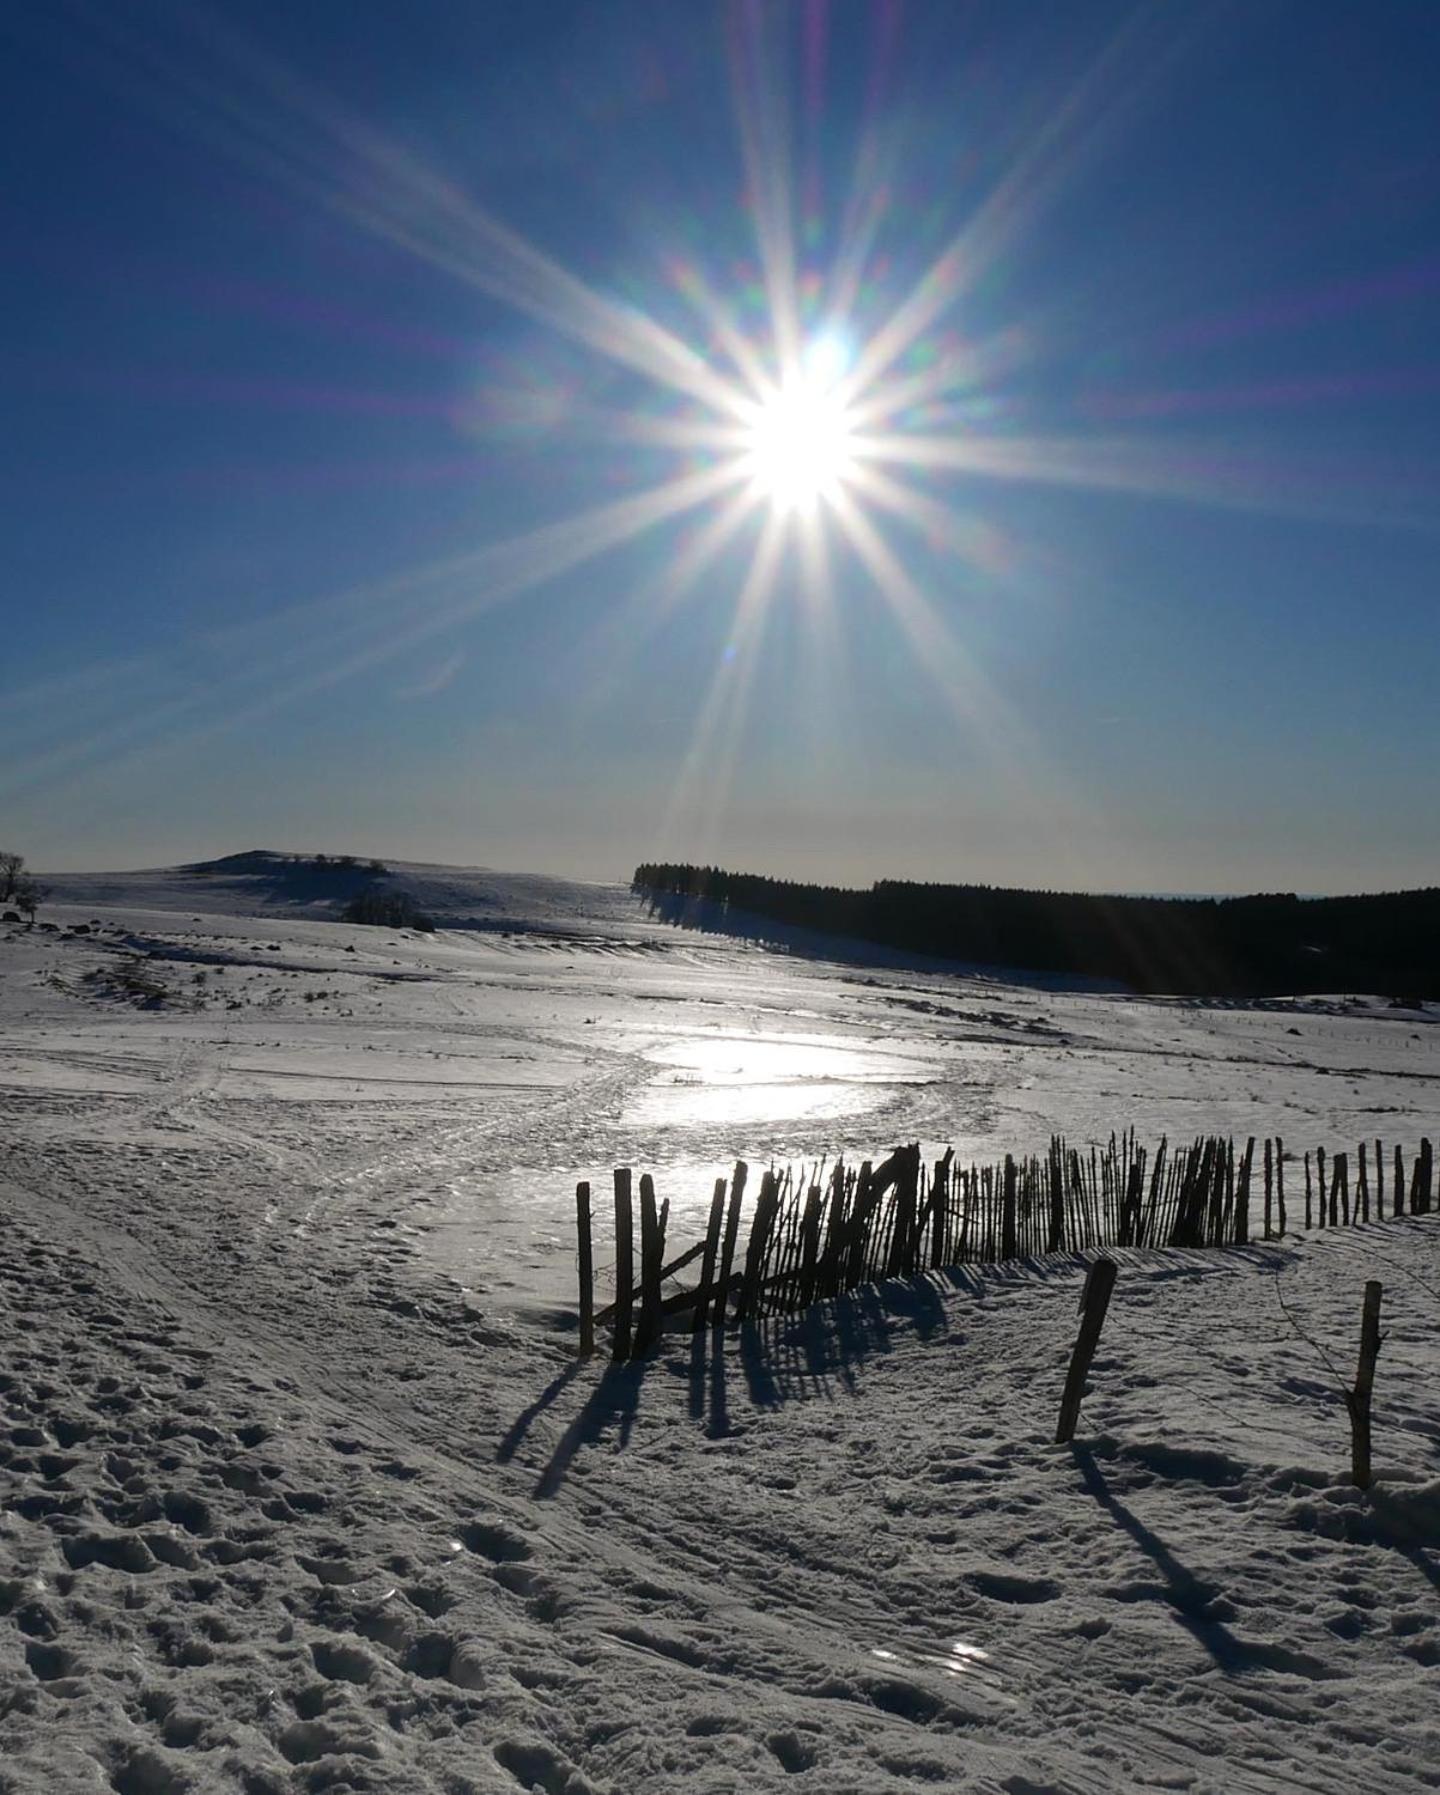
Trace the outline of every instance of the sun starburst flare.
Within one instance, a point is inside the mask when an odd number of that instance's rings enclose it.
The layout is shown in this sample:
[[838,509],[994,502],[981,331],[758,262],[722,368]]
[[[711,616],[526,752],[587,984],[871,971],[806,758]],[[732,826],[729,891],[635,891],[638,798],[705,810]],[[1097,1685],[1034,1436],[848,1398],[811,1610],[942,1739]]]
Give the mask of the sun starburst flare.
[[[722,560],[750,530],[750,563],[737,573],[727,648],[694,709],[698,724],[670,807],[719,827],[771,610],[794,602],[813,643],[802,676],[837,667],[846,617],[838,595],[866,580],[959,727],[968,729],[1003,784],[1046,786],[1052,809],[1079,812],[1027,737],[1022,721],[998,704],[962,640],[953,591],[934,591],[901,557],[902,531],[924,539],[932,567],[953,556],[971,581],[1001,583],[1018,557],[998,518],[981,510],[986,484],[1026,482],[1252,508],[1335,511],[1335,482],[1248,461],[1216,443],[1189,450],[1151,438],[1026,426],[1005,403],[1029,352],[1019,319],[997,330],[967,329],[966,304],[1041,220],[1174,53],[1177,34],[1160,20],[1125,31],[1075,84],[961,228],[904,278],[886,222],[897,149],[885,146],[874,107],[860,121],[852,182],[827,247],[793,150],[798,130],[785,42],[787,10],[735,7],[728,34],[735,119],[754,252],[728,261],[670,251],[660,260],[666,283],[643,303],[600,292],[483,207],[465,186],[270,59],[226,23],[186,13],[178,25],[185,47],[158,46],[122,16],[94,10],[93,27],[127,95],[308,205],[508,307],[575,353],[606,362],[625,398],[607,411],[563,391],[531,408],[612,451],[606,471],[624,477],[631,453],[646,471],[606,498],[525,533],[401,573],[379,601],[372,587],[298,605],[230,643],[199,644],[224,671],[213,687],[188,684],[137,707],[123,686],[112,685],[113,711],[52,751],[66,769],[131,746],[138,730],[175,742],[261,713],[433,639],[652,530],[695,526],[656,573],[596,617],[618,657],[654,631],[686,594],[713,588]],[[211,396],[215,402],[343,404],[347,395],[269,391]],[[10,758],[9,779],[48,775],[33,750]],[[594,692],[617,691],[613,669],[595,666]],[[656,857],[681,852],[678,824]],[[683,846],[697,860],[709,844],[692,836]]]
[[808,509],[822,499],[835,500],[855,470],[856,445],[851,417],[828,370],[829,357],[816,355],[804,361],[755,403],[746,427],[750,438],[744,465],[757,493],[783,512]]

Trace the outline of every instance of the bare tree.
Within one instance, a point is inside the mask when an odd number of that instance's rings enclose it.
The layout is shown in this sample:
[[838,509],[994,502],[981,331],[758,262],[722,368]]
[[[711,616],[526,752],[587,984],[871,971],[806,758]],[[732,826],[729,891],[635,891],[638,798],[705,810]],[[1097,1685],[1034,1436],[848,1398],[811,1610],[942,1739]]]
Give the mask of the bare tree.
[[21,876],[10,887],[9,896],[21,911],[27,913],[29,926],[33,928],[36,911],[47,893],[32,878]]
[[22,877],[25,864],[24,857],[16,852],[0,851],[0,902],[8,902],[17,897],[17,889]]

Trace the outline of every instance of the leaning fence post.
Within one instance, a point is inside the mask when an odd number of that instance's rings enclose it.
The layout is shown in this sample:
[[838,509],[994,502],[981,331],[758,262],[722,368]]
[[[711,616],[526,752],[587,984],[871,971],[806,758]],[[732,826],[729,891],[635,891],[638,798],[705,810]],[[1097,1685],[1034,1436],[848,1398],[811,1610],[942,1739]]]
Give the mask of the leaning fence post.
[[1056,1438],[1057,1445],[1073,1440],[1090,1367],[1103,1327],[1117,1274],[1116,1261],[1101,1257],[1093,1262],[1088,1271],[1080,1302],[1081,1322],[1064,1389]]
[[639,1322],[634,1343],[634,1355],[641,1358],[652,1349],[660,1333],[661,1279],[665,1224],[668,1214],[668,1199],[663,1214],[657,1208],[653,1179],[648,1173],[640,1179],[641,1219],[641,1298]]
[[577,1184],[576,1199],[579,1289],[579,1353],[585,1357],[594,1352],[594,1308],[593,1255],[590,1200],[590,1185],[582,1180]]
[[633,1295],[633,1212],[630,1169],[617,1168],[614,1173],[615,1207],[616,1271],[612,1358],[616,1363],[630,1359]]
[[1371,1456],[1371,1405],[1376,1361],[1382,1337],[1378,1328],[1383,1287],[1379,1281],[1366,1282],[1363,1309],[1360,1351],[1355,1388],[1344,1393],[1351,1424],[1352,1464],[1352,1480],[1359,1489],[1369,1488],[1372,1479]]

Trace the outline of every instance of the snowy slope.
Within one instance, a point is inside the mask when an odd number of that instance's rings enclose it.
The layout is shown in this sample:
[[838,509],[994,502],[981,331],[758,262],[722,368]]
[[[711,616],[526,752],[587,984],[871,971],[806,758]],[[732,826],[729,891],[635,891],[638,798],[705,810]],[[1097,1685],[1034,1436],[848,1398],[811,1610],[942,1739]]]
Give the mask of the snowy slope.
[[[1419,1790],[1436,1780],[1440,1465],[1435,1339],[1440,1227],[1412,1220],[1290,1247],[1126,1263],[1076,1450],[1049,1444],[1080,1271],[1069,1262],[899,1291],[703,1356],[678,1340],[653,1365],[613,1373],[511,1329],[441,1289],[425,1294],[308,1243],[304,1255],[222,1254],[206,1289],[170,1276],[157,1251],[162,1217],[113,1231],[11,1185],[3,1190],[3,1298],[8,1337],[0,1652],[6,1790],[507,1791],[898,1791],[928,1784],[979,1791]],[[1383,1480],[1367,1498],[1343,1487],[1344,1419],[1322,1361],[1293,1331],[1271,1285],[1321,1348],[1347,1362],[1365,1276],[1384,1276],[1390,1293],[1377,1425]]]
[[626,886],[392,860],[377,874],[362,861],[354,869],[318,871],[305,858],[262,849],[178,867],[105,873],[47,874],[40,880],[55,903],[75,910],[86,907],[249,917],[337,917],[353,893],[370,885],[411,895],[419,908],[447,926],[550,928],[582,933],[638,921],[639,913]]
[[[618,1373],[573,1360],[573,1182],[623,1163],[657,1170],[677,1241],[693,1235],[714,1169],[731,1158],[864,1152],[912,1137],[991,1154],[1065,1132],[1283,1133],[1292,1147],[1434,1135],[1440,1039],[1432,1016],[1349,998],[1252,1008],[1156,1003],[792,958],[651,923],[626,892],[440,872],[475,905],[483,880],[514,928],[445,927],[435,936],[355,927],[209,883],[206,909],[174,873],[74,888],[53,932],[0,929],[0,1795],[314,1791],[861,1791],[1416,1790],[1440,1780],[1433,1684],[1440,1659],[1440,1220],[1429,1218],[1224,1254],[1127,1258],[1075,1453],[1050,1445],[1082,1266],[1066,1261],[890,1290],[696,1357],[678,1338],[650,1365]],[[1386,1283],[1373,1496],[1344,1489],[1345,1417],[1326,1357],[1351,1374],[1364,1280]]]

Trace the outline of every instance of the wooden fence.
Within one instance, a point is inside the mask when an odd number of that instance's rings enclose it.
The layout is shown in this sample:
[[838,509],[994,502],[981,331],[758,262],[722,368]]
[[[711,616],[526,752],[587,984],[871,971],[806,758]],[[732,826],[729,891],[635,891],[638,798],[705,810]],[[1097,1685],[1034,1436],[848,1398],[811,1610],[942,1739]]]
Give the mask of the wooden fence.
[[[1210,1135],[1178,1148],[1163,1138],[1152,1156],[1131,1131],[1082,1152],[1053,1136],[1046,1155],[959,1167],[951,1149],[927,1166],[918,1145],[898,1147],[879,1164],[768,1168],[760,1179],[743,1251],[739,1237],[750,1170],[743,1160],[715,1184],[704,1240],[665,1262],[669,1202],[658,1203],[652,1178],[640,1178],[640,1267],[636,1282],[634,1193],[629,1169],[615,1170],[615,1298],[606,1308],[595,1310],[590,1185],[577,1186],[581,1352],[594,1351],[596,1328],[610,1325],[615,1360],[644,1356],[670,1319],[686,1315],[692,1332],[794,1312],[865,1284],[949,1266],[1115,1247],[1212,1247],[1275,1238],[1300,1227],[1345,1226],[1387,1216],[1387,1156],[1380,1140],[1360,1144],[1353,1163],[1347,1152],[1288,1155],[1280,1138],[1249,1139],[1238,1153],[1234,1139]],[[1389,1163],[1389,1214],[1428,1214],[1434,1201],[1433,1151],[1427,1138],[1406,1168],[1399,1145]],[[666,1283],[698,1260],[698,1283],[666,1296]]]

